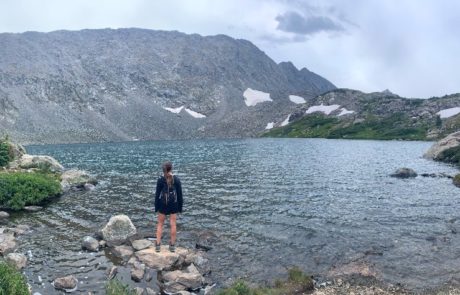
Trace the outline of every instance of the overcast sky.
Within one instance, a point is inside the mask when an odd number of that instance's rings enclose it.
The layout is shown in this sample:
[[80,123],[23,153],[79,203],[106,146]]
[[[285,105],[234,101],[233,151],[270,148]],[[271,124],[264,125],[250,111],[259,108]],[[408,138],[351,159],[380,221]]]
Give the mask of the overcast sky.
[[428,97],[460,92],[460,0],[324,0],[320,1],[290,0],[110,0],[0,0],[0,32],[51,31],[60,29],[109,28],[135,27],[166,30],[174,30],[205,35],[226,34],[236,38],[242,38],[250,40],[277,62],[290,60],[299,68],[306,67],[328,79],[338,87],[357,89],[367,92],[388,89],[402,96],[413,97]]

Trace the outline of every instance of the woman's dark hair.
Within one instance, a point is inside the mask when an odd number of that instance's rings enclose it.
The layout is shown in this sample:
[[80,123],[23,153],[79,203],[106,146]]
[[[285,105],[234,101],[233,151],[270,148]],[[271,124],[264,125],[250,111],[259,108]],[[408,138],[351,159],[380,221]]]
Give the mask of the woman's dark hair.
[[164,175],[165,179],[166,178],[168,186],[170,187],[173,185],[174,181],[172,173],[172,163],[169,161],[167,161],[163,163],[162,167]]

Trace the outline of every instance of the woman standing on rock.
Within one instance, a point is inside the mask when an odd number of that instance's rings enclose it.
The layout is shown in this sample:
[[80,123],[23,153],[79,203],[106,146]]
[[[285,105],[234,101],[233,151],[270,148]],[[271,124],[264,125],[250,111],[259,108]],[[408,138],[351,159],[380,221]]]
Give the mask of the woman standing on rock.
[[171,231],[170,229],[171,238],[169,246],[170,251],[175,253],[176,231],[176,219],[177,213],[182,213],[182,207],[183,203],[181,183],[179,178],[172,174],[172,162],[167,161],[162,164],[163,175],[158,178],[156,187],[155,198],[155,212],[158,212],[158,219],[156,235],[156,243],[155,248],[156,252],[160,252],[161,241],[163,225],[167,215],[170,215],[170,223]]

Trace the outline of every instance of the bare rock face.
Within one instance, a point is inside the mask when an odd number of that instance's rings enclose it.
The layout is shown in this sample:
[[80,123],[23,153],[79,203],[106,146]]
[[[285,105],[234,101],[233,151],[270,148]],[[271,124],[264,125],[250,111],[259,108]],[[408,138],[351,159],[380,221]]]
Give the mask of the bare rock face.
[[131,236],[133,236],[137,232],[136,228],[131,221],[128,216],[124,215],[117,215],[111,217],[109,221],[102,230],[102,235],[104,240],[108,243],[127,240]]
[[77,287],[78,281],[76,277],[72,275],[69,275],[69,276],[58,278],[55,279],[53,283],[54,283],[54,287],[57,289],[63,290],[67,292],[69,292],[76,289]]
[[434,144],[424,155],[425,158],[427,158],[435,160],[441,160],[440,158],[443,152],[449,149],[454,148],[458,146],[460,146],[460,131],[451,134]]
[[19,270],[25,267],[27,263],[27,259],[26,256],[20,253],[10,253],[5,257],[5,261],[9,264],[13,266],[18,270]]

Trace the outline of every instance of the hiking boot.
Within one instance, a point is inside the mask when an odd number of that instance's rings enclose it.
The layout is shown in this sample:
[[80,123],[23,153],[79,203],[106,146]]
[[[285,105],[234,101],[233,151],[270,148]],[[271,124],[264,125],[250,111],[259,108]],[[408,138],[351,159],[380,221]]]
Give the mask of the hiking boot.
[[176,249],[175,244],[170,244],[169,247],[169,251],[171,252],[175,252]]
[[156,252],[160,252],[161,248],[161,244],[157,243],[155,243],[155,250]]

